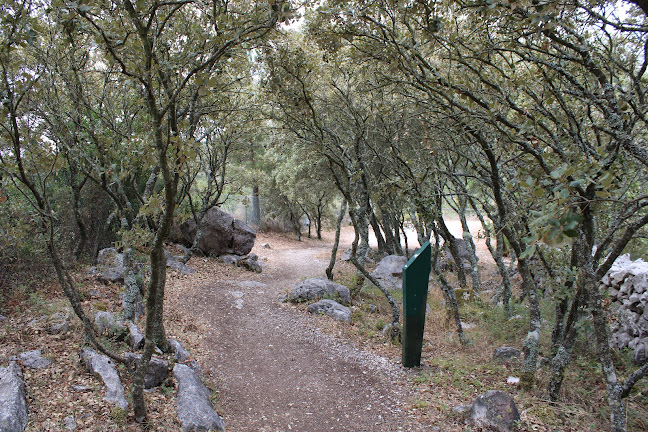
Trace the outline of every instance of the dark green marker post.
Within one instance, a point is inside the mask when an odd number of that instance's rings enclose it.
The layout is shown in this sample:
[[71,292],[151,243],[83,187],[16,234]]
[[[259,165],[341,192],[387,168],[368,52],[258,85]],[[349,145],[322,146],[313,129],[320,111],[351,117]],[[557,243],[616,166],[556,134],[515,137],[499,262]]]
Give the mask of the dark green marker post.
[[413,367],[420,366],[425,319],[429,277],[431,269],[431,246],[429,241],[422,246],[403,268],[403,327],[402,350],[402,366],[407,367]]

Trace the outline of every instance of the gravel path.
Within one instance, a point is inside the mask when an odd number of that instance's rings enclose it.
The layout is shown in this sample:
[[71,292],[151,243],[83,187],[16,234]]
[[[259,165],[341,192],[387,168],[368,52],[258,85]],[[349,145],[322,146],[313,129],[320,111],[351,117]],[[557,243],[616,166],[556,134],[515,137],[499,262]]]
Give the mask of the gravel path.
[[204,367],[219,379],[220,402],[228,431],[282,432],[287,431],[317,432],[322,431],[425,431],[403,408],[412,397],[402,368],[378,356],[364,352],[317,331],[315,320],[329,317],[310,317],[278,302],[278,297],[303,278],[323,275],[327,262],[323,257],[329,250],[328,244],[295,248],[288,243],[259,251],[267,263],[261,276],[250,273],[250,280],[212,281],[193,288],[194,296],[186,299],[185,310],[209,328],[202,345],[210,354]]

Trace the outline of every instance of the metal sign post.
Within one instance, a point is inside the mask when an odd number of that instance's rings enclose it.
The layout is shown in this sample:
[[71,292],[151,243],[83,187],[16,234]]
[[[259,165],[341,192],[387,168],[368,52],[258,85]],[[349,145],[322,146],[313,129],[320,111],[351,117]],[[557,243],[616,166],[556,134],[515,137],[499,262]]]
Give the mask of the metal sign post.
[[419,249],[403,268],[403,327],[402,350],[402,366],[407,367],[413,367],[420,366],[428,289],[429,277],[431,269],[431,246],[429,240]]

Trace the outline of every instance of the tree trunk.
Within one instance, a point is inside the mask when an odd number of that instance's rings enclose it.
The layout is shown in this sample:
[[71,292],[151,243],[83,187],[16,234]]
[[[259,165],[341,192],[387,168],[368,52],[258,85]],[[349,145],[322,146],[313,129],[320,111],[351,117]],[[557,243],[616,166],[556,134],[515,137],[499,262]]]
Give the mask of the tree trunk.
[[259,196],[259,188],[258,184],[254,184],[252,188],[252,194],[251,205],[252,207],[250,223],[256,228],[260,227],[261,221],[261,214]]
[[338,216],[336,226],[335,241],[331,252],[331,256],[330,260],[329,265],[326,270],[326,274],[328,279],[332,281],[333,279],[333,270],[335,265],[337,252],[339,245],[341,230],[342,222],[346,213],[347,209],[347,203],[346,199],[343,199]]

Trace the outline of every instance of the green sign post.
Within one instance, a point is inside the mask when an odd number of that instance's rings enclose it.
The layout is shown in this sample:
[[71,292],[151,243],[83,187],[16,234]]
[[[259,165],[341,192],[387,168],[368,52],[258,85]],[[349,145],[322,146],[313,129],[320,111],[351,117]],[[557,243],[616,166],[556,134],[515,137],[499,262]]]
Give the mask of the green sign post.
[[403,326],[402,349],[402,366],[407,367],[413,367],[420,366],[425,319],[429,277],[431,269],[431,246],[428,240],[403,267]]

